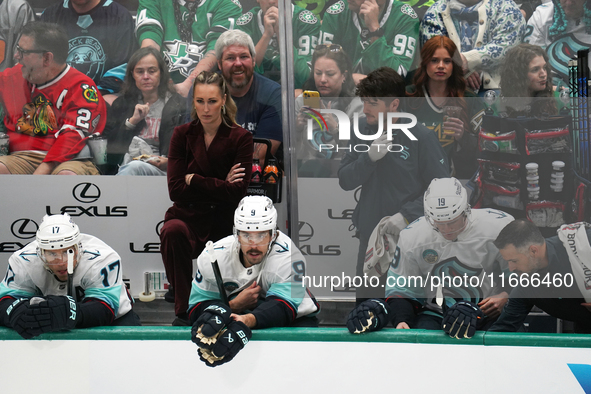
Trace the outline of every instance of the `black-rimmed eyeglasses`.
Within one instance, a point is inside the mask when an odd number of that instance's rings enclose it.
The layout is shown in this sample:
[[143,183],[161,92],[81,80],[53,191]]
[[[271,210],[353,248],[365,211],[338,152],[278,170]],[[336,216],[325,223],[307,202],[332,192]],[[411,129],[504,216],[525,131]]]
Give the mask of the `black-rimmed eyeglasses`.
[[23,57],[22,56],[32,53],[45,53],[48,51],[39,49],[26,50],[22,48],[17,44],[16,46],[16,50],[19,55],[19,56]]

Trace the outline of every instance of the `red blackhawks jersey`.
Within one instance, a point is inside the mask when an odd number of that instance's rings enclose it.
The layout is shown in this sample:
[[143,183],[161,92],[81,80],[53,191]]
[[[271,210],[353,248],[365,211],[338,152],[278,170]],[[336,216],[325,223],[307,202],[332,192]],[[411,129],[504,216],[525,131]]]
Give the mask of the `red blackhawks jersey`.
[[68,65],[56,78],[42,85],[30,84],[22,75],[21,64],[0,73],[0,101],[4,106],[5,117],[4,121],[10,140],[9,151],[34,151],[47,152],[44,162],[65,162],[75,157],[85,146],[85,137],[96,132],[102,133],[106,120],[106,104],[91,79]]

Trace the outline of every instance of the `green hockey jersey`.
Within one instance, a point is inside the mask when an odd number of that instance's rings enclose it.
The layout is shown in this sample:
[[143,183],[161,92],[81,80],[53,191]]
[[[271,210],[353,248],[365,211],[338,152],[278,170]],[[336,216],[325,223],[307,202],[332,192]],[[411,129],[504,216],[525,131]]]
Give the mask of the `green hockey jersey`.
[[412,66],[415,53],[419,51],[419,18],[411,6],[395,0],[388,0],[380,16],[380,27],[385,33],[372,43],[366,36],[369,32],[362,19],[355,13],[350,10],[346,2],[340,0],[327,9],[323,19],[319,43],[327,44],[331,43],[340,44],[350,57],[353,63],[354,72],[366,74],[380,67],[385,66],[391,67],[404,77]]
[[[214,50],[216,40],[224,32],[235,28],[236,21],[241,15],[241,6],[238,0],[199,0],[192,2],[182,0],[140,0],[136,20],[136,35],[141,46],[143,39],[152,39],[161,47],[161,51],[169,67],[169,71],[174,82],[178,83],[184,81],[208,51]],[[189,43],[181,38],[180,25],[184,23],[191,35]],[[172,1],[178,1],[177,8],[179,22],[175,16],[175,5]],[[194,11],[193,23],[189,24],[187,20]],[[193,2],[196,7],[193,12],[186,6],[191,6]]]
[[[295,88],[301,88],[308,77],[310,72],[310,65],[313,49],[317,43],[320,26],[320,21],[313,13],[292,4],[292,26],[294,66],[294,80]],[[262,64],[256,66],[255,71],[256,71],[275,81],[280,83],[280,56],[278,43],[276,35],[271,40],[267,48]],[[252,38],[255,45],[262,38],[264,30],[263,13],[261,7],[256,7],[242,15],[243,16],[236,22],[237,28],[245,32]]]

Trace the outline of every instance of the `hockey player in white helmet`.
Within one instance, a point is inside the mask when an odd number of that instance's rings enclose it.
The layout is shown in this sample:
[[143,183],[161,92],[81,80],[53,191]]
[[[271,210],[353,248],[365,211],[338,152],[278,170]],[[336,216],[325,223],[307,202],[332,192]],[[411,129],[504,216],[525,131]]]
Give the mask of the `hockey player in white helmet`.
[[82,233],[68,214],[45,216],[36,234],[36,240],[30,243],[10,257],[7,272],[0,286],[0,325],[15,329],[22,337],[28,339],[47,332],[106,325],[139,325],[139,319],[132,309],[132,301],[122,280],[121,259],[115,251],[96,237]]
[[[188,313],[192,326],[192,339],[199,347],[200,358],[209,366],[216,366],[231,360],[250,339],[252,329],[286,326],[317,326],[318,322],[315,316],[319,310],[319,306],[307,288],[302,286],[306,263],[303,255],[293,244],[289,237],[277,229],[277,211],[268,197],[258,196],[246,196],[239,204],[234,217],[234,234],[220,240],[213,245],[213,257],[206,248],[197,260],[197,271],[192,284]],[[218,262],[224,289],[218,288],[212,264],[212,259]],[[224,303],[220,290],[229,297],[229,305]]]
[[500,276],[508,271],[508,266],[493,243],[500,231],[513,220],[512,216],[504,212],[492,209],[470,209],[466,191],[456,178],[440,178],[433,180],[424,195],[424,216],[410,224],[401,232],[398,244],[388,271],[385,300],[369,300],[361,304],[350,313],[347,324],[351,333],[358,333],[380,329],[391,321],[395,328],[442,329],[452,337],[473,337],[475,330],[487,328],[500,314],[507,300],[509,289],[500,288]]

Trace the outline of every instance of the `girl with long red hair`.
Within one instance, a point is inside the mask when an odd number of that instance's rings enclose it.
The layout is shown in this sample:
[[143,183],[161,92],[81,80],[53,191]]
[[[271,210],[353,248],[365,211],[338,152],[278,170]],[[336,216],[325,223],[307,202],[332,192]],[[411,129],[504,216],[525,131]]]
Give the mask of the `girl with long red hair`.
[[[431,129],[436,133],[442,146],[448,155],[455,176],[459,178],[470,178],[476,170],[477,135],[484,110],[479,98],[472,92],[466,88],[466,82],[463,74],[460,54],[452,40],[445,36],[435,36],[430,39],[422,46],[420,67],[416,70],[413,80],[414,84],[407,87],[408,103],[408,111],[416,115],[419,122]],[[454,114],[448,107],[457,107]]]

